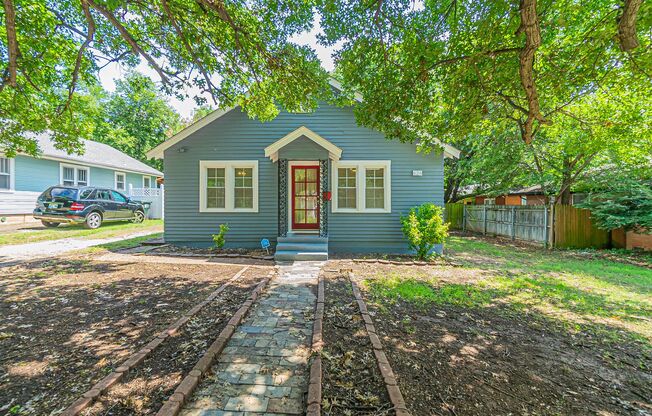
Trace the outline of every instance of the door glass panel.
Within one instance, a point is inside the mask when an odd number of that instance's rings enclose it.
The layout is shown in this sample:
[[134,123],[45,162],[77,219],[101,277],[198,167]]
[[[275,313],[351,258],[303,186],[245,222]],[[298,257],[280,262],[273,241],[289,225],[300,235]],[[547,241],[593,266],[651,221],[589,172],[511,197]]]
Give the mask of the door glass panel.
[[295,186],[295,193],[297,196],[301,196],[305,195],[305,184],[303,183],[296,183]]
[[294,214],[294,219],[296,224],[301,224],[305,223],[305,211],[303,210],[296,210]]
[[317,195],[317,184],[315,183],[307,183],[306,186],[307,186],[306,190],[306,194],[312,196]]
[[307,211],[306,212],[306,223],[311,224],[316,224],[317,222],[316,210],[309,210]]
[[294,177],[295,181],[305,181],[305,177],[306,173],[305,169],[301,169],[297,168],[294,171]]
[[306,207],[306,199],[301,197],[295,197],[295,209],[305,209]]
[[310,198],[305,198],[305,207],[308,209],[313,209],[313,210],[317,208],[317,198],[313,197],[308,197]]
[[308,169],[306,172],[306,180],[309,182],[316,182],[317,180],[317,170],[315,169]]

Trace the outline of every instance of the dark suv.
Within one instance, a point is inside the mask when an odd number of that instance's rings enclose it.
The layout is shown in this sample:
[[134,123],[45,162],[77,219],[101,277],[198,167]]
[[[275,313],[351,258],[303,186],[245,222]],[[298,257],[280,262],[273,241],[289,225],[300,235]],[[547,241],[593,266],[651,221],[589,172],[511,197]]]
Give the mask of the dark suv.
[[33,213],[33,217],[40,220],[47,227],[56,227],[62,223],[84,223],[86,228],[97,229],[104,221],[131,221],[135,223],[142,223],[145,218],[145,210],[141,202],[131,200],[120,192],[111,189],[83,186],[64,186],[60,185],[49,188],[38,197],[36,207]]

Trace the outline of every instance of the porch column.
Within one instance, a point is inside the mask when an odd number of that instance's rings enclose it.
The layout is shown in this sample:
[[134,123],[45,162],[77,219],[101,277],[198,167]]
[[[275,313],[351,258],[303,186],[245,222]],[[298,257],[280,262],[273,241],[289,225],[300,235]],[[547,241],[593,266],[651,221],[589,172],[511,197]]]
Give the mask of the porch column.
[[286,237],[288,230],[288,219],[287,215],[288,211],[287,201],[288,197],[288,185],[287,181],[288,175],[288,159],[279,159],[278,162],[278,237]]
[[320,229],[320,237],[328,237],[328,202],[323,197],[325,192],[327,192],[329,188],[328,184],[329,172],[328,173],[329,165],[329,159],[319,160],[320,168],[320,194],[318,198],[319,203],[320,223],[319,225]]

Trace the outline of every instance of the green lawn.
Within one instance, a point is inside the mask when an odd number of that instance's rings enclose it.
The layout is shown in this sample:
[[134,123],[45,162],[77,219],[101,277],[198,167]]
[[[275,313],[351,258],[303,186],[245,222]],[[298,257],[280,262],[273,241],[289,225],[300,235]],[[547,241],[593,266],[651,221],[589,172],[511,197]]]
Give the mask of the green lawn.
[[120,240],[91,247],[85,249],[84,253],[93,253],[93,254],[106,252],[109,251],[115,251],[122,250],[139,246],[142,243],[148,240],[162,237],[164,233],[154,233],[143,236]]
[[21,244],[69,238],[90,238],[95,239],[116,237],[125,234],[151,230],[152,233],[160,231],[163,224],[163,220],[148,220],[140,224],[134,224],[129,222],[109,223],[102,225],[99,229],[93,230],[87,229],[80,225],[72,226],[63,226],[59,228],[23,231],[18,231],[4,234],[0,234],[0,245]]
[[395,272],[380,274],[365,282],[376,297],[391,302],[400,299],[426,306],[430,304],[445,304],[470,308],[497,307],[505,313],[518,314],[526,310],[544,319],[574,330],[593,330],[608,338],[638,340],[652,348],[652,268],[619,262],[582,252],[558,251],[513,246],[505,243],[495,243],[473,238],[452,236],[445,245],[449,257],[462,267],[442,267],[450,271],[414,269],[411,273]]

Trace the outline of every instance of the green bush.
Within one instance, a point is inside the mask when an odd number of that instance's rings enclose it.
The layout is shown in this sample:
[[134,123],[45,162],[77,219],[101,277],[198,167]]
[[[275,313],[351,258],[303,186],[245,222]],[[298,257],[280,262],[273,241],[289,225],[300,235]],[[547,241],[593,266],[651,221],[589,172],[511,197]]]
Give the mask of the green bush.
[[228,224],[220,224],[218,234],[213,234],[212,237],[215,245],[217,249],[221,249],[224,247],[225,243],[225,236],[228,231],[229,231],[229,227]]
[[443,219],[443,211],[441,207],[431,203],[425,203],[420,206],[412,208],[407,216],[401,216],[402,231],[408,240],[409,247],[415,251],[418,259],[426,259],[433,248],[436,244],[441,244],[448,235],[448,224],[444,224]]

